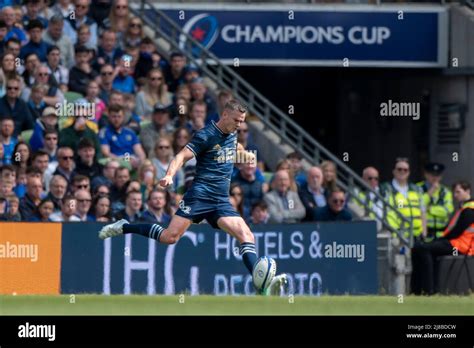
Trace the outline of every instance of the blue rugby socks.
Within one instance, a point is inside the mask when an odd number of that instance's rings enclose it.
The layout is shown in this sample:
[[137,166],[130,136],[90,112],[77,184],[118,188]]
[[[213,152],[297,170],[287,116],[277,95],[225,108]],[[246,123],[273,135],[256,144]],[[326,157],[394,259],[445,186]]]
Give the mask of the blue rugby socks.
[[157,224],[127,224],[123,225],[123,232],[124,234],[131,233],[138,234],[146,237],[149,238],[157,240],[159,242],[160,237],[164,229],[163,227]]
[[254,243],[246,242],[245,242],[241,244],[239,249],[239,253],[242,257],[244,263],[248,270],[249,270],[250,274],[252,274],[253,268],[257,260],[256,250],[255,245]]

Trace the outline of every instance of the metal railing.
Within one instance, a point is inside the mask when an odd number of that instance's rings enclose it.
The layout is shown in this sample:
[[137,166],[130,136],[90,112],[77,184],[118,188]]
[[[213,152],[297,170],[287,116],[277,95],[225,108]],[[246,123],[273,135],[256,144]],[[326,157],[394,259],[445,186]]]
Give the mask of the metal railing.
[[[162,11],[157,9],[147,0],[141,0],[139,7],[135,6],[130,8],[131,12],[142,18],[144,23],[155,32],[155,39],[161,38],[170,44],[172,49],[182,51],[186,56],[188,61],[199,67],[205,76],[209,78],[221,88],[230,90],[236,98],[246,102],[249,110],[258,117],[265,127],[277,133],[281,138],[282,142],[298,150],[305,159],[316,166],[323,160],[329,160],[335,163],[337,167],[337,184],[347,192],[361,205],[370,210],[366,202],[359,197],[358,192],[372,192],[383,204],[383,217],[375,217],[385,229],[396,234],[405,245],[413,246],[412,220],[406,218],[394,207],[387,202],[379,193],[372,190],[359,175],[317,141],[287,115],[280,110],[270,101],[230,68],[220,62],[219,58],[212,53],[187,33],[183,32],[181,28]],[[387,213],[398,220],[403,228],[395,229],[387,223]],[[409,237],[404,236],[408,232]]]

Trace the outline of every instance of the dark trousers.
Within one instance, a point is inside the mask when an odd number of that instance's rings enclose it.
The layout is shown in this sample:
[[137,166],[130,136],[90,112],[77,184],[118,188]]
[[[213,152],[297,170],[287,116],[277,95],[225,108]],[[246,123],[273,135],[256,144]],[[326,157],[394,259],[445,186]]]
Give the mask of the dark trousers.
[[411,285],[412,293],[417,295],[424,294],[430,295],[435,293],[435,276],[436,272],[435,268],[436,264],[436,258],[439,256],[448,255],[452,255],[454,249],[448,239],[438,239],[428,243],[422,242],[416,243],[412,251],[412,259],[413,271],[411,281]]

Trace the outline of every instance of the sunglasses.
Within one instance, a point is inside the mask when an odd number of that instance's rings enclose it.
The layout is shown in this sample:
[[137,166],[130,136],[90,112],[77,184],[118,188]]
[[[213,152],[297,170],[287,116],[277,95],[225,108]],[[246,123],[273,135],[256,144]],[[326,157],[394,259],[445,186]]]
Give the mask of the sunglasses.
[[81,189],[85,189],[89,188],[89,185],[76,185],[76,188]]
[[76,200],[80,203],[88,202],[88,203],[92,201],[91,199],[78,199]]
[[248,133],[248,130],[246,129],[241,129],[243,130],[238,130],[238,133]]
[[63,160],[73,160],[73,156],[64,156],[60,158]]
[[7,86],[7,90],[19,90],[19,87],[17,87]]
[[138,23],[131,23],[130,27],[135,27],[142,28],[142,24]]
[[375,180],[373,181],[377,181],[380,179],[377,177],[368,177],[369,182],[370,181]]
[[343,199],[336,199],[332,201],[334,202],[332,203],[338,204],[342,204],[346,201]]
[[39,75],[41,77],[42,75],[42,77],[50,75],[47,73],[38,73],[38,77]]
[[407,172],[410,170],[407,168],[398,168],[400,167],[396,168],[395,167],[396,171],[401,172]]
[[113,75],[113,72],[109,71],[107,72],[101,72],[101,75],[104,76],[109,76]]

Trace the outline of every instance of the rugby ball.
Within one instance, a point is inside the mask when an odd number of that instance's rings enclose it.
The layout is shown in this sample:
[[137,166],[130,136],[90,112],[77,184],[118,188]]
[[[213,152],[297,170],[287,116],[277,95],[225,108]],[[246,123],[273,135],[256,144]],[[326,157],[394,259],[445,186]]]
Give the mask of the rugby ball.
[[256,262],[252,272],[254,288],[258,291],[262,291],[266,289],[270,284],[276,273],[276,262],[271,258],[264,256],[259,258]]

